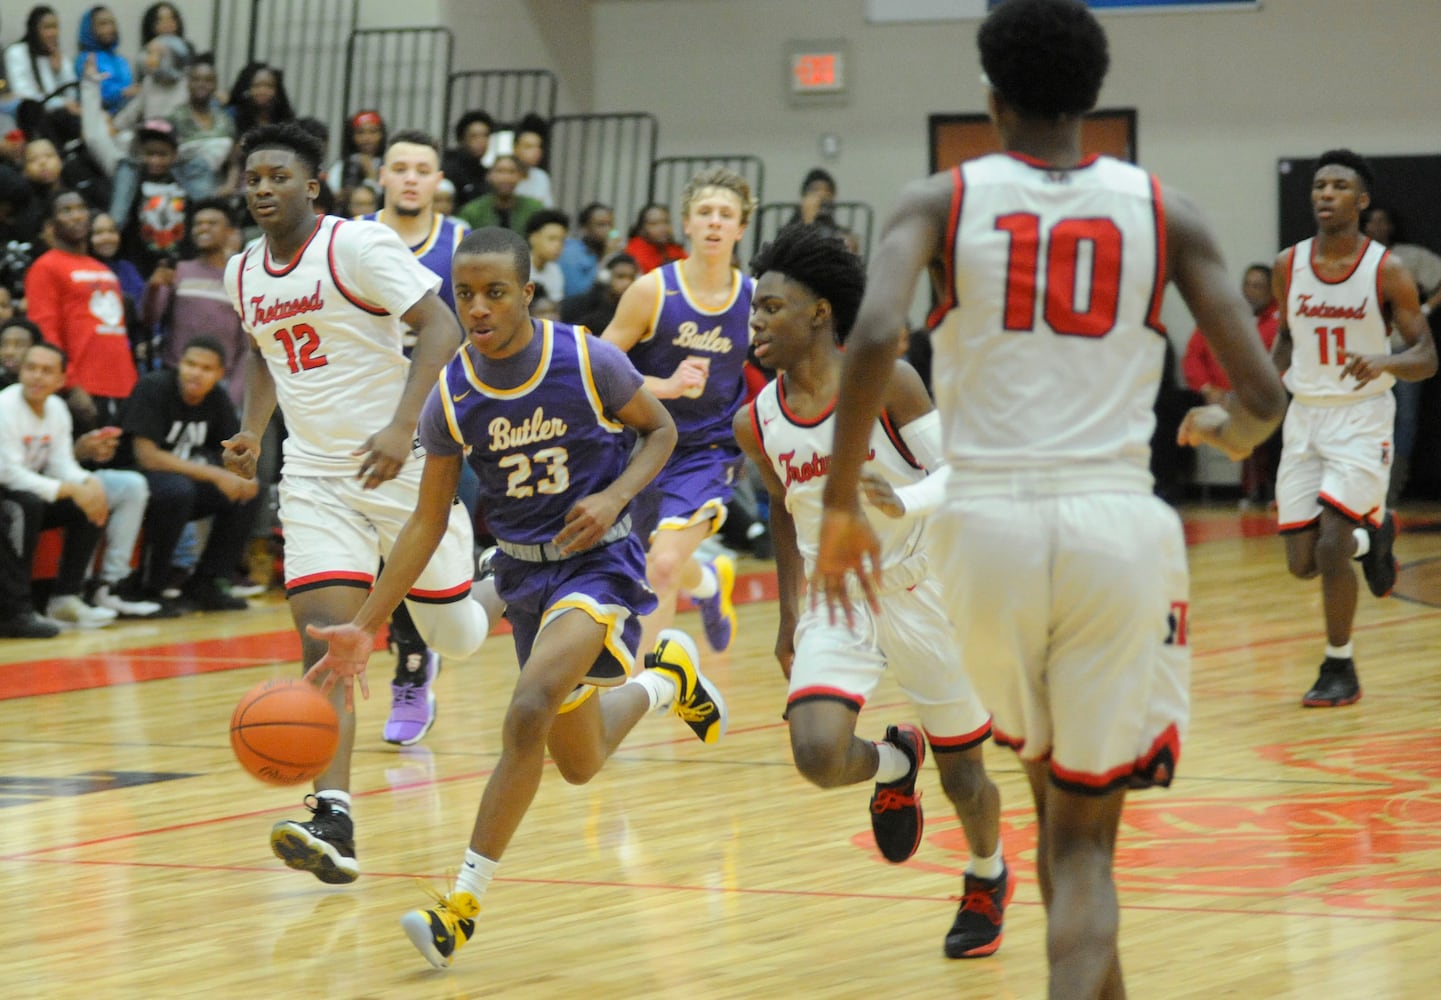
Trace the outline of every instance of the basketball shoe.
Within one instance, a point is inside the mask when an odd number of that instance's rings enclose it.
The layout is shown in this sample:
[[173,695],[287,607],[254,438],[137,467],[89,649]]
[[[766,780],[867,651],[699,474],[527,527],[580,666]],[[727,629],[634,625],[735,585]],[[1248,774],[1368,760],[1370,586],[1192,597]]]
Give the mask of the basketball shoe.
[[1361,691],[1353,660],[1349,658],[1326,657],[1321,664],[1317,680],[1303,698],[1303,707],[1338,707],[1353,704],[1361,699]]
[[964,874],[964,893],[954,921],[945,938],[944,951],[947,957],[954,959],[984,957],[998,950],[1002,941],[1004,911],[1014,891],[1014,883],[1009,879],[1009,869],[1004,869],[997,879],[985,879],[968,872]]
[[313,815],[309,821],[281,821],[272,828],[270,840],[273,853],[290,868],[310,872],[323,882],[337,884],[354,882],[359,874],[353,835],[353,823],[349,814],[334,807],[329,799],[308,794],[303,802]]
[[699,670],[700,656],[697,648],[690,636],[676,628],[661,631],[656,647],[645,659],[646,668],[666,673],[674,682],[678,692],[670,711],[687,724],[704,743],[715,743],[724,735],[728,718],[725,702],[719,691]]
[[455,891],[445,896],[428,888],[436,900],[436,905],[427,909],[411,911],[403,916],[400,922],[411,942],[435,968],[448,968],[455,954],[474,933],[475,919],[480,909],[478,900],[469,892]]
[[426,734],[436,719],[436,698],[432,683],[439,674],[441,663],[439,654],[427,648],[419,652],[408,652],[402,649],[392,688],[392,709],[383,730],[384,742],[406,746],[418,743]]
[[715,557],[708,565],[717,579],[717,592],[709,598],[697,598],[693,599],[700,613],[707,642],[715,652],[722,652],[729,648],[736,631],[737,620],[732,600],[735,577],[735,563],[730,556],[722,554]]
[[1398,572],[1398,564],[1393,552],[1393,547],[1396,533],[1394,516],[1388,510],[1379,527],[1370,531],[1370,549],[1360,559],[1365,578],[1372,594],[1377,597],[1387,597],[1394,588]]
[[916,782],[926,754],[926,743],[923,733],[912,724],[891,725],[886,730],[885,741],[899,748],[911,761],[911,768],[905,776],[890,782],[877,782],[870,804],[872,829],[877,848],[890,863],[903,863],[913,856],[920,844],[924,824],[920,793],[916,790]]

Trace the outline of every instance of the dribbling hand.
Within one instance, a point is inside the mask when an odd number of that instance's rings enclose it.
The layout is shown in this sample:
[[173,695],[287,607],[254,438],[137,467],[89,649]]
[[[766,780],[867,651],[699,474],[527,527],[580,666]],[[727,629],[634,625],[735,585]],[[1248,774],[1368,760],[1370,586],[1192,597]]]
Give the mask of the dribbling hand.
[[330,648],[304,675],[305,680],[318,686],[322,692],[328,694],[338,681],[343,683],[346,709],[353,711],[354,681],[358,679],[363,699],[369,699],[368,681],[365,674],[369,657],[374,648],[374,635],[352,624],[346,623],[332,626],[306,625],[306,634],[312,638],[326,641]]

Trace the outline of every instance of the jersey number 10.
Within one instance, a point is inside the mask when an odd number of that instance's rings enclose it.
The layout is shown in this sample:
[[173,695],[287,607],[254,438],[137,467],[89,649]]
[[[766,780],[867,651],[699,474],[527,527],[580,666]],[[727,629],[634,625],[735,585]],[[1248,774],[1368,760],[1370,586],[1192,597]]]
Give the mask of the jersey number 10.
[[[1010,236],[1006,286],[1004,329],[1013,332],[1032,332],[1036,324],[1037,293],[1042,265],[1045,270],[1045,297],[1042,317],[1049,328],[1059,335],[1099,338],[1107,335],[1116,323],[1120,289],[1122,234],[1110,218],[1068,218],[1057,221],[1042,237],[1040,216],[1028,213],[1014,213],[998,217],[994,227]],[[1084,247],[1089,247],[1089,273],[1080,273]],[[1084,297],[1077,295],[1083,287],[1089,291]]]

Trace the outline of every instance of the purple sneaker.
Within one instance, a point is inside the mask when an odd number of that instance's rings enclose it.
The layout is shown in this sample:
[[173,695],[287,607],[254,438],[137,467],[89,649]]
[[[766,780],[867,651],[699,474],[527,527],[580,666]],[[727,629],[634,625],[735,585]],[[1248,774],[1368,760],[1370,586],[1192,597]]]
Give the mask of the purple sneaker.
[[717,579],[717,593],[706,599],[693,599],[700,613],[707,642],[715,652],[723,652],[730,646],[735,636],[737,621],[732,601],[732,596],[735,580],[735,565],[733,559],[726,555],[719,555],[709,564]]
[[[436,700],[432,684],[440,670],[440,656],[427,648],[423,653],[402,654],[392,686],[392,708],[383,731],[384,742],[406,746],[418,743],[426,734],[436,718]],[[416,665],[412,662],[423,658],[423,663]]]

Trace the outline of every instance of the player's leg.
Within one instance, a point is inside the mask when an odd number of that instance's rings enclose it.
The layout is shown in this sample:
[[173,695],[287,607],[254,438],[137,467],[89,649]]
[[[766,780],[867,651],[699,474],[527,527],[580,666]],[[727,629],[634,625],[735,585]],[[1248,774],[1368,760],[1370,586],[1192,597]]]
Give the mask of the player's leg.
[[1032,772],[1045,769],[1045,763],[1027,762],[1042,833],[1037,852],[1037,868],[1047,908],[1047,946],[1050,1000],[1087,1000],[1125,997],[1118,952],[1119,908],[1113,873],[1116,836],[1126,791],[1123,787],[1100,795],[1070,791],[1049,783],[1046,775]]
[[657,610],[644,618],[640,649],[652,648],[661,632],[673,626],[678,595],[683,591],[689,592],[702,584],[701,566],[694,558],[699,545],[713,532],[709,520],[680,527],[659,527],[652,537],[647,556],[646,572],[648,581],[657,598]]
[[[273,853],[293,869],[311,872],[324,883],[352,883],[358,876],[350,793],[350,766],[355,733],[355,714],[345,708],[342,688],[338,685],[330,695],[339,720],[339,737],[336,752],[326,770],[314,780],[314,806],[306,802],[313,814],[309,820],[285,820],[273,825],[270,841]],[[364,586],[329,586],[301,590],[288,596],[292,616],[302,641],[302,673],[315,664],[326,653],[327,643],[308,636],[308,628],[343,624],[352,620],[368,593]]]
[[[606,638],[606,627],[579,610],[571,610],[551,619],[541,629],[533,616],[514,614],[519,652],[529,647],[502,726],[502,752],[483,791],[465,858],[451,891],[429,908],[410,911],[400,921],[411,942],[433,966],[444,968],[474,932],[474,920],[505,850],[533,800],[541,780],[547,742],[559,712],[600,653]],[[523,632],[534,635],[533,644]]]
[[959,818],[971,854],[965,870],[962,900],[945,939],[945,953],[952,958],[974,958],[993,954],[1001,945],[1005,909],[1015,886],[1004,860],[1000,834],[1000,793],[985,771],[983,746],[992,734],[992,721],[971,683],[937,583],[926,577],[906,587],[905,571],[920,572],[904,563],[889,574],[905,587],[885,596],[884,612],[876,623],[892,674],[917,710],[946,794]]

